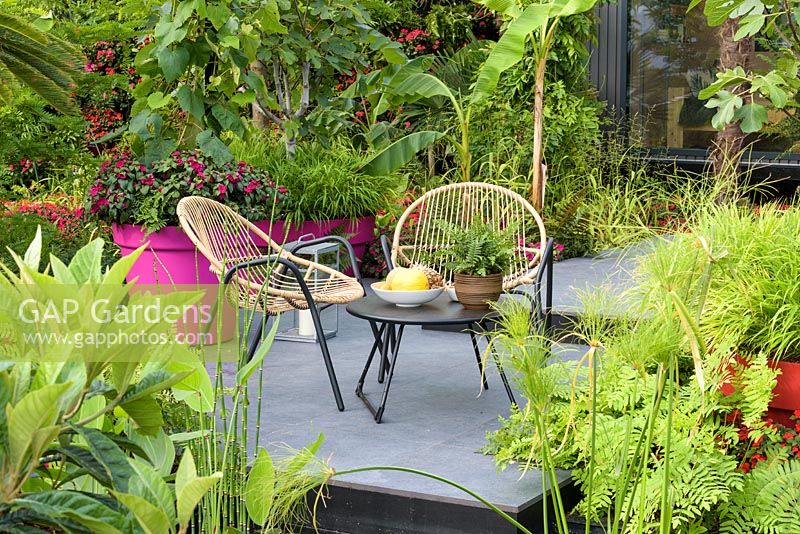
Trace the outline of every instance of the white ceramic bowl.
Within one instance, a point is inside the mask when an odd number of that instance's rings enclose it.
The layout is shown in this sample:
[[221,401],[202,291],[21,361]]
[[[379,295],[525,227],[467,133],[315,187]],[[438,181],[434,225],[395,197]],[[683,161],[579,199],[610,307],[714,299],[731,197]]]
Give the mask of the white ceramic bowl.
[[385,282],[374,282],[371,286],[376,295],[383,300],[401,307],[415,307],[433,300],[441,294],[444,288],[439,288],[424,290],[408,291],[388,290],[382,289]]
[[445,288],[445,290],[448,296],[452,302],[458,302],[457,294],[456,294],[454,285],[450,285]]

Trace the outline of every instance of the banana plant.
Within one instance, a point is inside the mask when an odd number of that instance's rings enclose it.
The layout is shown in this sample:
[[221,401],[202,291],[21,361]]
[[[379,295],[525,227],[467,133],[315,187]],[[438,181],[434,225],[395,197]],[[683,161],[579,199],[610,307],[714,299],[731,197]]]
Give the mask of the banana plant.
[[[544,101],[544,87],[547,59],[555,38],[555,33],[560,20],[565,17],[585,12],[593,8],[598,0],[555,0],[525,6],[516,0],[481,0],[481,4],[503,16],[506,21],[502,36],[492,48],[477,73],[477,79],[468,98],[461,100],[461,95],[453,92],[438,78],[424,71],[422,61],[416,60],[399,69],[393,69],[388,77],[384,72],[373,73],[372,80],[383,79],[384,106],[389,103],[411,102],[445,96],[452,104],[459,128],[458,136],[452,136],[447,132],[422,131],[413,133],[387,146],[365,164],[364,171],[368,173],[393,171],[409,161],[416,152],[443,137],[450,138],[459,157],[462,180],[469,181],[471,159],[469,143],[469,122],[473,107],[489,98],[495,91],[502,73],[520,62],[528,51],[532,53],[536,61],[534,105],[533,174],[530,195],[535,207],[541,209],[544,183],[542,170],[543,150],[543,129],[542,116]],[[379,106],[374,112],[380,113],[389,108]]]

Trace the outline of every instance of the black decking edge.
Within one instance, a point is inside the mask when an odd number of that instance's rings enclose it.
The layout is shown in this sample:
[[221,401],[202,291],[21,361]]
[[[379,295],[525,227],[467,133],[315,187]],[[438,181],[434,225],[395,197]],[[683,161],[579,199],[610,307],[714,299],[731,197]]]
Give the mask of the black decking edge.
[[[329,487],[330,498],[325,505],[317,506],[317,527],[322,534],[515,534],[519,530],[490,509],[475,501],[429,495],[338,481]],[[507,514],[535,533],[543,532],[541,495],[531,497],[526,505],[519,507],[502,507]],[[578,501],[578,491],[569,480],[562,484],[562,496],[569,509]],[[315,530],[308,525],[302,532],[311,534]]]

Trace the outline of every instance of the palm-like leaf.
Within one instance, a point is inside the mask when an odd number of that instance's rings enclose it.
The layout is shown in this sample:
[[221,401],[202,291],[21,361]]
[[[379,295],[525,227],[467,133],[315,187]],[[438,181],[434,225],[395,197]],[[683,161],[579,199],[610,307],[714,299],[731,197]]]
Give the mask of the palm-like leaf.
[[73,114],[79,110],[70,96],[80,71],[78,67],[82,59],[77,49],[68,43],[40,31],[31,24],[17,17],[0,12],[0,100],[8,102],[12,96],[12,88],[15,83],[23,83],[38,94],[49,104],[62,113]]

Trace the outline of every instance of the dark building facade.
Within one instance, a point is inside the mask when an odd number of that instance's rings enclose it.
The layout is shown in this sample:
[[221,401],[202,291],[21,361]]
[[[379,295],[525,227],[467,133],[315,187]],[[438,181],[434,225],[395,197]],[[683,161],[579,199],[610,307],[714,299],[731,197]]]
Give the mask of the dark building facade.
[[[701,6],[687,13],[688,0],[618,0],[599,6],[598,43],[593,48],[590,71],[601,100],[605,100],[616,117],[624,119],[640,133],[642,141],[654,157],[667,157],[688,163],[703,163],[716,133],[709,122],[715,111],[704,107],[705,102],[697,98],[698,92],[712,82],[717,71],[719,52],[717,29],[708,27]],[[800,156],[791,147],[800,140],[777,134],[762,134],[746,139],[751,148],[750,161],[793,170],[800,168]],[[751,61],[754,68],[764,65],[764,51],[756,50]],[[777,112],[770,112],[770,117],[775,124],[783,117]]]

